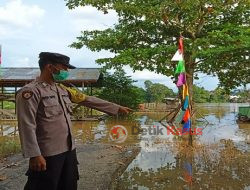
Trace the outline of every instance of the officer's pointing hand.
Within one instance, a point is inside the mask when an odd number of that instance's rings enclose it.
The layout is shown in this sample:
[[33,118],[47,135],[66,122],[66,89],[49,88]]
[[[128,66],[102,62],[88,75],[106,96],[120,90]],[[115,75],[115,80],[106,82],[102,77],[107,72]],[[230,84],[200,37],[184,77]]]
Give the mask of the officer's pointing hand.
[[121,106],[119,109],[119,113],[128,114],[128,113],[133,111],[133,110],[127,107],[125,107]]
[[46,161],[43,156],[36,156],[38,157],[34,157],[30,158],[29,165],[30,169],[34,171],[45,171],[46,169]]

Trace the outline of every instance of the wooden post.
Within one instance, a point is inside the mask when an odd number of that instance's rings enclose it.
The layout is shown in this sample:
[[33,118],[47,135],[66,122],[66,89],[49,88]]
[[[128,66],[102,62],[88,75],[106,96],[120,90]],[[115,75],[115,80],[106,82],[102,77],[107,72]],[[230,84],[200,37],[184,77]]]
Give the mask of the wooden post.
[[[4,89],[2,84],[1,94],[2,93],[3,95],[4,91],[3,89]],[[2,99],[2,106],[1,104],[3,110],[4,106],[4,101]]]
[[[15,109],[15,115],[16,113],[16,100],[14,103],[15,107],[14,105]],[[15,88],[15,94],[16,96],[17,89],[16,85]]]
[[[93,95],[92,88],[92,83],[89,85],[91,85],[90,88],[91,92],[90,90],[91,97]],[[93,111],[91,107],[91,116],[93,116]]]

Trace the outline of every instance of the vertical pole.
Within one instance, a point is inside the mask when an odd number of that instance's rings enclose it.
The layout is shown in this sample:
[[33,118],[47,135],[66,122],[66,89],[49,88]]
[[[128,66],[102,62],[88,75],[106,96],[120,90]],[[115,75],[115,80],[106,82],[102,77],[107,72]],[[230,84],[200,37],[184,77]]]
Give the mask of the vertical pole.
[[0,135],[3,136],[3,125],[0,125],[1,126]]
[[[84,112],[80,111],[81,115],[81,118],[84,118],[86,114],[85,110],[86,111],[83,107],[83,111]],[[84,92],[84,87],[85,85],[83,80],[82,85],[82,92]],[[80,110],[82,110],[81,108]],[[83,115],[82,116],[82,114],[83,114]]]
[[[14,98],[15,96],[17,91],[17,87],[15,85],[15,91]],[[16,113],[16,100],[14,103],[15,107],[14,105],[15,109],[15,115]]]
[[84,82],[82,82],[82,91],[84,91]]
[[[2,87],[1,92],[3,96],[4,90],[2,89],[4,89],[2,84]],[[4,107],[4,101],[2,99],[2,110]]]
[[[90,88],[91,92],[90,90],[91,97],[93,95],[92,88],[92,83],[89,85],[91,85]],[[91,107],[91,116],[93,116],[93,111]]]

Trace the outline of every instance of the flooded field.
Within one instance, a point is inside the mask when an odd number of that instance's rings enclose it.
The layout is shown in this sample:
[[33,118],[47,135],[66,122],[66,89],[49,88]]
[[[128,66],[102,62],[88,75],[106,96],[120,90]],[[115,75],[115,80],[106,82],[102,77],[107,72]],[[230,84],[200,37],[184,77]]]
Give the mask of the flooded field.
[[[144,135],[140,140],[141,151],[138,155],[119,179],[114,185],[114,189],[233,189],[250,189],[250,180],[249,176],[250,170],[250,124],[237,124],[236,121],[237,104],[209,105],[201,105],[197,107],[197,112],[199,112],[200,118],[198,117],[199,122],[196,122],[196,127],[202,127],[202,134],[195,137],[193,148],[185,145],[177,138],[172,135]],[[158,126],[157,118],[159,115],[144,115],[139,118],[142,126],[146,124],[146,126],[153,125]],[[163,134],[167,134],[166,130]]]
[[[121,125],[126,128],[128,135],[125,141],[115,145],[123,145],[128,146],[136,144],[141,147],[141,150],[135,159],[130,164],[126,170],[113,184],[113,189],[196,189],[250,189],[250,124],[237,124],[236,119],[238,106],[244,104],[201,104],[196,106],[196,116],[194,124],[196,128],[202,128],[202,134],[194,136],[193,147],[187,146],[179,137],[172,134],[164,127],[158,121],[166,115],[163,113],[141,113],[137,115],[129,120],[119,120],[115,119],[98,122],[74,122],[74,133],[76,137],[77,143],[92,143],[96,142],[107,143],[115,143],[110,140],[110,131],[113,126],[117,125]],[[16,139],[17,131],[15,128],[16,124],[1,123],[0,144],[0,150],[7,138],[12,139]],[[143,133],[139,133],[137,129],[144,129]]]

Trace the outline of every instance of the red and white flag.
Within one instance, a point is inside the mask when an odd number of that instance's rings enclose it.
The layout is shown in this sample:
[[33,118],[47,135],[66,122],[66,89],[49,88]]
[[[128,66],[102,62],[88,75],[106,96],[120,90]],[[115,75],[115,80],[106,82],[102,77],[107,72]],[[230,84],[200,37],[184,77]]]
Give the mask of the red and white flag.
[[171,60],[172,61],[183,61],[183,56],[184,50],[183,43],[183,39],[182,35],[179,39],[178,49]]

